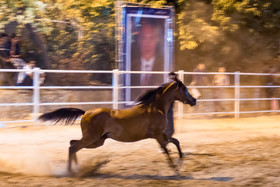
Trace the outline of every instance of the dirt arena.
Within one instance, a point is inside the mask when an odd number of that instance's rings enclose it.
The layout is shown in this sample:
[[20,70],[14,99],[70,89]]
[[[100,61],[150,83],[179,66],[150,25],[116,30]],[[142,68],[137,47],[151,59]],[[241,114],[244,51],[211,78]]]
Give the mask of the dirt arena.
[[[178,138],[185,156],[180,169],[180,176],[176,175],[174,171],[168,166],[165,155],[161,153],[158,145],[155,140],[150,139],[132,143],[122,143],[108,139],[102,147],[95,149],[84,149],[78,152],[79,166],[75,166],[76,176],[68,176],[66,172],[67,153],[70,139],[77,139],[81,137],[80,127],[76,125],[72,126],[51,126],[42,124],[35,126],[15,126],[11,125],[0,129],[0,186],[131,186],[232,186],[280,186],[280,115],[269,115],[267,116],[236,119],[232,118],[206,119],[189,119],[176,121],[176,132],[174,137]],[[174,159],[178,158],[177,152],[174,145],[170,144],[168,146]]]

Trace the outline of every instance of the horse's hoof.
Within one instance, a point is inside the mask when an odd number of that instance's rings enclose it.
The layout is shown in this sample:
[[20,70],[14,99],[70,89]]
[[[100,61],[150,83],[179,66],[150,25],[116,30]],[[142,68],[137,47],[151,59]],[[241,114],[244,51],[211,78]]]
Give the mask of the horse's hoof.
[[179,158],[180,159],[176,159],[175,164],[176,162],[176,166],[180,168],[183,164],[183,159]]
[[193,175],[188,175],[184,176],[182,175],[179,177],[185,179],[189,180],[193,180],[195,178],[191,176]]
[[178,159],[177,164],[180,168],[181,167],[183,162],[183,160],[182,159]]
[[177,177],[181,177],[181,175],[178,169],[175,169],[175,173]]
[[68,167],[66,172],[68,176],[73,177],[75,174],[72,169],[73,168],[70,168]]
[[68,176],[71,177],[77,177],[77,173],[72,170],[70,171],[68,171]]

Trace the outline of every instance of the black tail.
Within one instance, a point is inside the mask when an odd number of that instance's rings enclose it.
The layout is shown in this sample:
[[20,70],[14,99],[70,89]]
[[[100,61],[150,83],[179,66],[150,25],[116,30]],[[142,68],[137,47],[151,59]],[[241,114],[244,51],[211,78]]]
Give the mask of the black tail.
[[74,122],[77,118],[85,113],[86,112],[82,110],[77,108],[62,108],[57,110],[56,110],[52,112],[42,114],[39,118],[39,120],[46,121],[54,121],[56,123],[60,122],[61,120],[64,121],[65,121],[65,125],[70,124],[70,125],[74,123]]

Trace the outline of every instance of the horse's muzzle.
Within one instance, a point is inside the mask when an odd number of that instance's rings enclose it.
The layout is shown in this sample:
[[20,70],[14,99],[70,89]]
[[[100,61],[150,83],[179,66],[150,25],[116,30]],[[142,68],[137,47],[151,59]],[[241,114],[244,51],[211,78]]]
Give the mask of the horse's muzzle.
[[192,100],[190,103],[191,106],[195,106],[196,104],[196,100],[197,99],[193,98],[193,102]]
[[190,106],[195,106],[196,105],[196,101],[192,103],[190,103]]
[[187,100],[181,101],[185,104],[190,104],[188,105],[192,106],[196,105],[196,99],[192,97],[188,97],[190,98],[185,99]]

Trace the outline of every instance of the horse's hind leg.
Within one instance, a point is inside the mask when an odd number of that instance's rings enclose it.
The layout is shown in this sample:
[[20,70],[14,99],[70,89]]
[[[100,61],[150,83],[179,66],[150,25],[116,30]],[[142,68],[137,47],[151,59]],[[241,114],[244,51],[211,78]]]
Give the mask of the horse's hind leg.
[[79,141],[80,140],[70,140],[70,145],[72,145]]
[[73,141],[71,142],[73,143],[69,148],[68,165],[68,171],[71,172],[72,162],[73,158],[75,161],[76,154],[80,149],[84,148],[93,143],[94,140],[93,140],[89,138],[84,138],[84,136],[81,140]]
[[99,138],[101,139],[99,139],[86,147],[87,148],[96,148],[102,146],[107,138],[107,134],[106,134],[101,137]]
[[[73,153],[73,158],[76,165],[78,164],[77,156],[76,153]],[[70,146],[74,145],[75,143],[79,141],[80,140],[71,140],[70,142]]]
[[179,157],[182,158],[183,156],[182,151],[181,153],[180,142],[175,138],[171,138],[170,141],[171,142],[177,147],[179,153]]
[[105,134],[96,141],[91,143],[87,141],[82,139],[80,140],[71,140],[70,143],[69,152],[68,167],[68,171],[71,172],[72,162],[73,159],[77,165],[77,159],[76,152],[83,148],[95,148],[99,147],[103,145],[105,140],[107,137],[107,135]]

